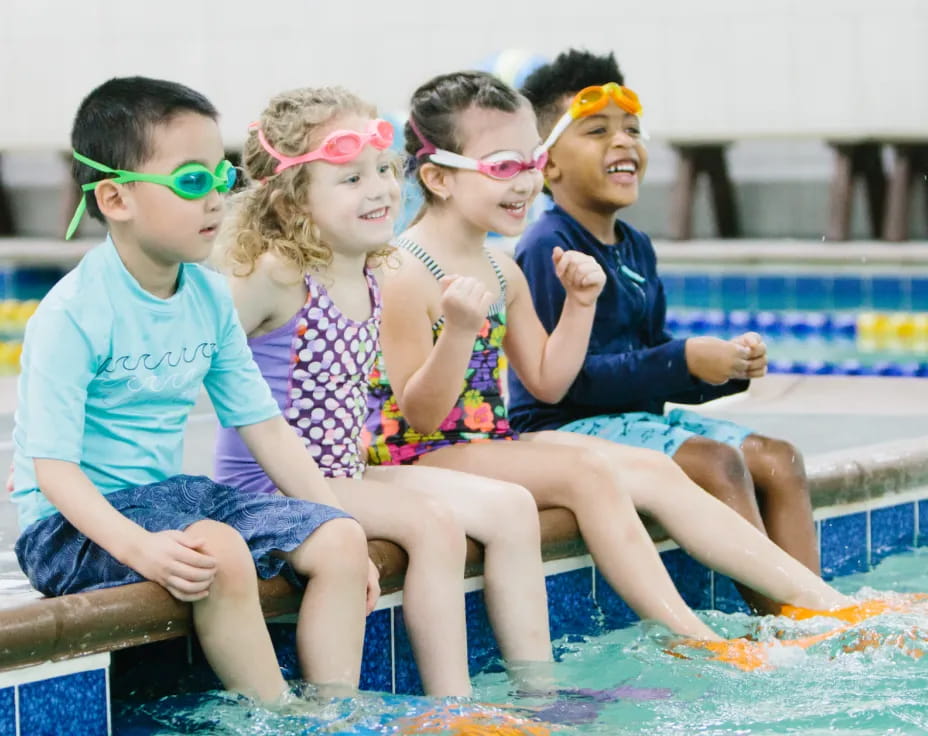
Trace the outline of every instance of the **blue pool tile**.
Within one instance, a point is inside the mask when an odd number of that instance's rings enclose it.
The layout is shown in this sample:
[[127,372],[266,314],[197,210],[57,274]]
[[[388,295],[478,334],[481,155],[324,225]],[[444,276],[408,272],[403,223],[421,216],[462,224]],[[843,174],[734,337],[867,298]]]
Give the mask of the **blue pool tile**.
[[918,501],[918,538],[917,542],[919,546],[928,546],[928,499]]
[[871,535],[871,547],[870,564],[874,565],[890,554],[913,547],[915,532],[915,515],[913,502],[870,511]]
[[795,278],[795,291],[794,306],[801,310],[824,310],[830,307],[832,298],[832,280],[821,276],[801,276]]
[[897,277],[872,277],[870,281],[871,303],[875,309],[888,310],[907,310],[910,306],[906,285]]
[[827,579],[843,575],[867,570],[866,528],[867,522],[865,511],[831,519],[823,520],[821,539],[821,562],[823,577]]
[[912,278],[910,284],[910,290],[911,308],[915,311],[928,311],[928,278]]
[[202,691],[220,687],[219,681],[206,661],[201,649],[195,638],[182,637],[113,652],[110,669],[110,689],[112,698],[142,701],[151,701],[173,694]]
[[567,634],[590,634],[599,630],[599,613],[592,596],[592,567],[585,567],[577,570],[551,575],[546,578],[551,636],[553,640]]
[[382,609],[372,612],[367,619],[365,633],[360,688],[366,690],[385,692],[392,692],[392,661],[391,657],[392,639],[392,631],[390,613],[390,609]]
[[708,609],[712,607],[711,588],[711,574],[710,570],[694,560],[682,550],[676,549],[661,553],[661,557],[674,583],[684,600],[693,609]]
[[268,626],[272,641],[283,676],[288,680],[302,679],[302,673],[296,641],[296,624],[275,623]]
[[638,616],[627,604],[611,587],[598,570],[594,573],[596,590],[595,598],[605,628],[610,630],[626,626],[638,620]]
[[756,286],[754,279],[739,274],[739,276],[723,276],[720,281],[721,299],[721,308],[726,311],[737,310],[748,310],[754,308],[753,297]]
[[741,595],[732,579],[719,573],[714,573],[714,596],[713,607],[716,609],[725,613],[743,613],[750,614],[751,610]]
[[781,310],[791,306],[787,278],[779,276],[760,276],[757,280],[757,308],[761,310]]
[[16,736],[15,704],[14,687],[8,687],[0,690],[0,736]]
[[107,700],[105,670],[97,669],[19,686],[20,733],[32,736],[59,736],[64,733],[70,736],[107,736]]
[[663,285],[666,299],[668,306],[685,306],[684,277],[681,273],[663,273],[660,278]]
[[487,671],[501,671],[500,661],[501,655],[487,615],[484,598],[482,590],[468,592],[465,597],[465,606],[467,618],[467,631],[469,667],[471,675]]
[[864,288],[863,283],[860,277],[848,276],[836,277],[833,281],[833,304],[836,309],[854,309],[864,305]]
[[396,694],[422,695],[424,691],[415,661],[412,649],[405,626],[402,605],[394,608],[394,618],[393,635],[395,680]]

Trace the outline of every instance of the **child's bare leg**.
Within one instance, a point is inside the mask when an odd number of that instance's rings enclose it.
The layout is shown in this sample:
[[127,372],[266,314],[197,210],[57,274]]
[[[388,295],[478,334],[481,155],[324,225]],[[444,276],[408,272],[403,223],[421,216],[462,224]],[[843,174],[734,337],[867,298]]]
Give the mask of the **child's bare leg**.
[[[767,530],[759,506],[753,481],[744,457],[738,449],[711,439],[695,436],[683,443],[672,458],[696,485],[735,511],[766,536]],[[745,600],[755,612],[772,613],[778,610],[778,604],[749,587],[737,582],[737,587]]]
[[820,562],[808,482],[801,453],[790,443],[757,435],[749,435],[741,445],[744,458],[753,479],[761,512],[768,534],[772,540],[815,573],[820,575]]
[[192,603],[194,626],[207,659],[226,689],[239,692],[266,701],[277,700],[288,688],[282,676],[260,605],[255,566],[247,545],[239,533],[230,526],[213,520],[203,520],[193,524],[186,530],[192,535],[206,540],[201,552],[216,558],[216,574],[207,597]]
[[680,597],[628,496],[616,486],[609,466],[597,453],[576,448],[533,442],[516,441],[460,444],[440,449],[421,457],[420,464],[476,473],[525,486],[533,495],[539,508],[566,507],[574,513],[584,539],[599,569],[610,584],[642,618],[658,620],[677,634],[696,638],[716,640],[720,638],[699,619]]
[[688,553],[704,564],[729,576],[777,601],[814,609],[828,609],[847,605],[850,601],[748,523],[732,509],[704,492],[669,458],[658,452],[625,446],[599,438],[565,432],[543,432],[528,436],[530,440],[592,449],[600,453],[614,471],[616,480],[630,495],[637,509],[655,518]]
[[368,568],[367,541],[363,530],[355,520],[338,518],[325,522],[295,550],[280,553],[297,572],[310,578],[302,600],[297,627],[297,644],[301,667],[306,680],[334,694],[356,690],[359,681],[365,622],[366,587]]
[[[417,466],[383,466],[369,468],[368,477],[381,479],[411,487],[447,505],[468,536],[484,546],[484,589],[489,617],[503,656],[509,664],[551,662],[551,651],[546,592],[540,547],[540,531],[537,507],[531,494],[522,486],[440,468]],[[542,687],[551,676],[549,667],[519,666],[511,668],[513,675],[522,680],[521,686],[528,688]]]
[[395,542],[405,549],[409,558],[403,590],[404,618],[425,691],[433,696],[468,696],[471,692],[468,668],[463,581],[466,555],[466,535],[452,512],[438,499],[397,484],[388,484],[374,480],[332,479],[330,484],[346,511],[360,522],[368,538],[378,538]]

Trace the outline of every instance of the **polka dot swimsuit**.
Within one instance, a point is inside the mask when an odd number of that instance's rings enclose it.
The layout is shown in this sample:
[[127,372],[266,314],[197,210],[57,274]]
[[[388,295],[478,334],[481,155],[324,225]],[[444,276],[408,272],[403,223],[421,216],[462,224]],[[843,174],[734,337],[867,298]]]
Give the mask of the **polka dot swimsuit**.
[[363,322],[355,322],[340,312],[322,285],[306,275],[307,300],[297,318],[291,344],[291,371],[284,416],[297,432],[324,474],[329,477],[362,477],[365,468],[366,450],[362,445],[362,432],[367,414],[367,380],[377,355],[381,309],[379,289],[372,273],[366,269],[365,274],[369,286],[372,308],[371,316]]

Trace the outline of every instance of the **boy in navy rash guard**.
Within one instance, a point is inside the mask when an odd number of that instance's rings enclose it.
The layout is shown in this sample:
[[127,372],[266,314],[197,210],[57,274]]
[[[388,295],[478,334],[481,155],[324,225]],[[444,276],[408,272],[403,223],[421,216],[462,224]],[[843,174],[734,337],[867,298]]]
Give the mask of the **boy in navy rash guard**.
[[626,87],[613,55],[603,56],[571,50],[531,74],[522,91],[533,104],[543,137],[551,137],[545,180],[555,203],[522,237],[516,251],[517,260],[527,277],[537,312],[549,331],[558,320],[565,296],[550,266],[553,248],[575,249],[595,257],[607,274],[607,283],[599,299],[587,357],[581,371],[565,398],[554,406],[534,399],[510,370],[510,420],[519,431],[558,429],[606,438],[624,444],[658,450],[671,456],[695,482],[742,514],[797,559],[818,573],[819,558],[806,477],[800,452],[787,442],[763,437],[735,423],[705,417],[687,409],[664,413],[664,402],[695,404],[746,390],[750,379],[766,374],[766,349],[759,335],[750,332],[727,341],[711,337],[675,339],[665,329],[666,302],[650,237],[617,218],[619,210],[634,203],[647,161],[637,96]]

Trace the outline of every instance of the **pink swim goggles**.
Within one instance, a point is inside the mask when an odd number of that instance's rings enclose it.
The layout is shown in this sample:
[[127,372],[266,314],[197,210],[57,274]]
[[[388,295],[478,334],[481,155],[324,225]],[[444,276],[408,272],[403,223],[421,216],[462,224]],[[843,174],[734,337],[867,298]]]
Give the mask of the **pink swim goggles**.
[[259,142],[267,153],[279,162],[273,173],[278,174],[288,168],[318,160],[322,160],[333,164],[341,164],[349,162],[356,158],[368,143],[381,151],[390,147],[394,139],[394,130],[390,122],[379,118],[370,121],[364,134],[351,130],[335,130],[327,136],[319,147],[307,153],[293,157],[282,154],[272,147],[266,138],[258,122],[252,123],[249,128],[256,131]]
[[523,171],[530,170],[542,171],[548,160],[548,152],[540,148],[536,150],[533,160],[527,162],[520,158],[513,158],[509,152],[492,156],[485,159],[475,159],[463,156],[444,149],[439,149],[427,140],[419,130],[414,121],[410,117],[409,122],[411,128],[423,145],[416,153],[416,159],[428,155],[428,160],[436,164],[453,168],[477,171],[491,178],[498,180],[509,180],[514,178]]

